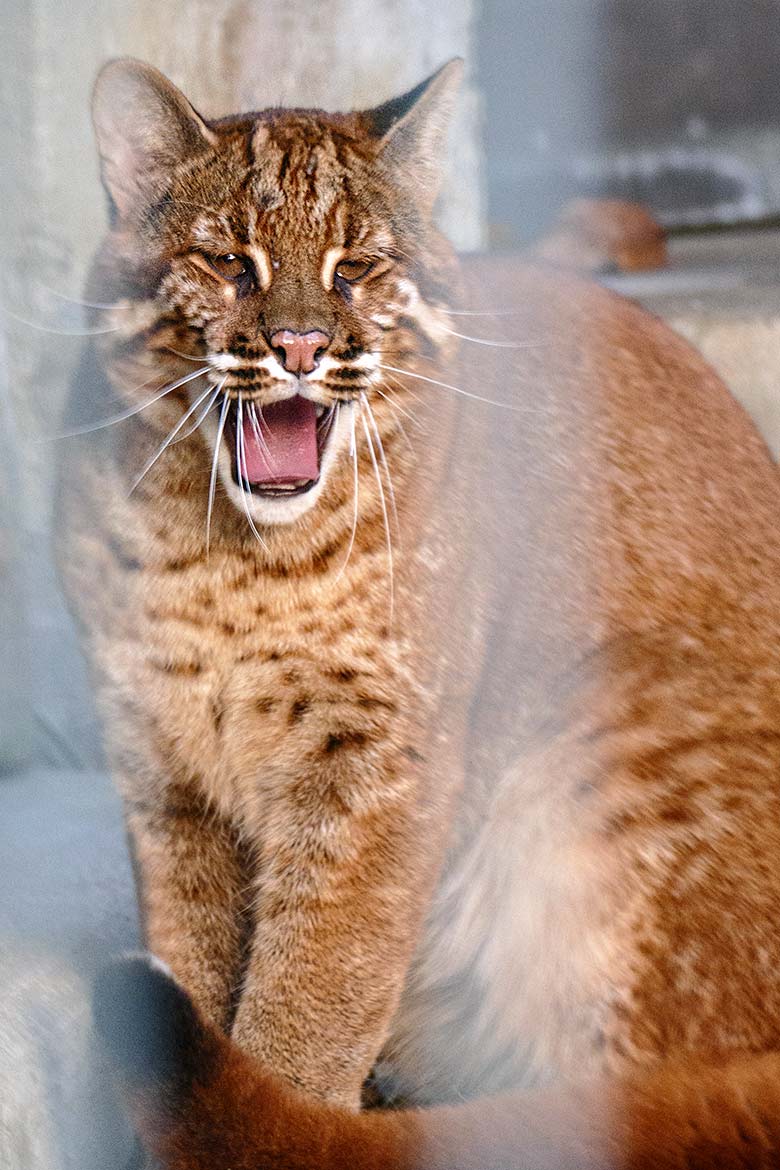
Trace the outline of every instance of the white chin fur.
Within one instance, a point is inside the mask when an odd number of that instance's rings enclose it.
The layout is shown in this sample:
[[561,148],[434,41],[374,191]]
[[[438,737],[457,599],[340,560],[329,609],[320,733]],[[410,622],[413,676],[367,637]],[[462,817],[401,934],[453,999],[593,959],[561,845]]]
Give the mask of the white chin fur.
[[[232,471],[232,459],[223,440],[218,458],[218,472],[221,483],[232,503],[245,518],[247,510],[256,526],[290,524],[315,506],[322,492],[330,472],[341,451],[348,445],[351,429],[350,415],[353,408],[346,409],[342,406],[334,423],[323,454],[318,482],[306,493],[288,498],[280,497],[262,497],[242,490],[234,481]],[[208,418],[201,428],[208,448],[212,453],[217,431],[216,421]]]

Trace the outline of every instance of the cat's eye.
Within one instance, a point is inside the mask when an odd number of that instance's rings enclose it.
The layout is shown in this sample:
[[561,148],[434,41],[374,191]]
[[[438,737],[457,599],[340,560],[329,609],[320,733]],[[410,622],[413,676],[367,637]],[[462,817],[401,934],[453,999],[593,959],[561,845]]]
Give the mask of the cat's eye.
[[349,283],[353,283],[361,279],[367,275],[374,265],[370,261],[356,260],[343,260],[335,267],[335,276]]
[[208,261],[211,266],[218,274],[226,279],[237,280],[246,275],[251,273],[252,269],[251,261],[245,257],[231,253],[221,255],[207,256]]

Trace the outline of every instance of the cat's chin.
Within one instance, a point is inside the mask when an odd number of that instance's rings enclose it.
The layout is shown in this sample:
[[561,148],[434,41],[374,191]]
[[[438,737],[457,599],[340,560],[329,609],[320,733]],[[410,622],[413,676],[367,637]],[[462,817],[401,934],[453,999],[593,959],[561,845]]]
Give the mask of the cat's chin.
[[230,499],[243,516],[248,512],[256,526],[275,525],[279,526],[292,523],[314,507],[320,497],[324,484],[324,473],[305,490],[294,494],[276,495],[244,491],[235,481],[230,470],[226,471],[220,466],[220,477]]

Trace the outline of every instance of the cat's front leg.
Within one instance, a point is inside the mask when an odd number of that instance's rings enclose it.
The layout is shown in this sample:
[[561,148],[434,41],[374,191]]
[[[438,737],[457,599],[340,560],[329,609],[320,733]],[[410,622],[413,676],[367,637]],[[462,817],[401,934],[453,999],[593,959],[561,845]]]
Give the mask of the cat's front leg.
[[232,1036],[244,1050],[259,1057],[293,1083],[325,1099],[358,1109],[361,1087],[384,1040],[398,999],[440,852],[430,811],[418,799],[420,759],[409,747],[367,744],[364,737],[332,734],[307,774],[277,789],[264,805],[263,846],[256,885],[255,930]]
[[247,878],[238,844],[227,826],[192,801],[167,799],[163,796],[153,802],[126,799],[126,818],[132,846],[145,946],[168,965],[188,991],[206,1019],[222,1029],[229,1026],[240,969]]

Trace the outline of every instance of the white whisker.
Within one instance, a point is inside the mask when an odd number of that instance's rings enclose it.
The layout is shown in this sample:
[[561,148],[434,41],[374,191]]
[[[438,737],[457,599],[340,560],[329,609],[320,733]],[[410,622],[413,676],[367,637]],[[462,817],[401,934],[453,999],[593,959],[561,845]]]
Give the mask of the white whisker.
[[[380,395],[391,407],[394,411],[399,412],[409,419],[413,426],[419,427],[423,424],[410,412],[398,404],[388,395],[381,390],[378,386],[373,386],[373,391]],[[397,425],[411,446],[411,442],[402,424],[399,419]],[[403,388],[397,379],[391,379],[391,384]]]
[[220,391],[214,386],[212,395],[201,414],[193,424],[181,435],[174,440],[173,445],[182,441],[191,436],[201,425],[213,407]]
[[323,447],[329,439],[334,426],[338,419],[341,403],[331,404],[331,405],[321,419],[317,422],[317,437],[318,445]]
[[450,316],[483,317],[508,317],[520,315],[520,310],[482,310],[478,311],[472,310],[463,310],[445,309],[444,311]]
[[[408,386],[403,384],[399,379],[392,379],[384,378],[383,381],[397,387],[407,396],[423,406],[425,406],[425,400]],[[394,402],[394,405],[404,413],[416,425],[421,425],[415,415],[405,408]],[[387,371],[393,368],[382,365],[381,362],[377,362],[377,368]],[[382,393],[376,385],[372,385],[370,389]],[[377,352],[376,356],[381,357],[387,356],[386,354]]]
[[[137,406],[131,407],[108,419],[97,423],[71,429],[54,436],[47,436],[43,441],[53,441],[87,434],[123,421],[144,410],[177,388],[201,376],[210,372],[211,366],[203,366],[202,368],[167,385],[147,401]],[[135,389],[140,389],[154,379],[151,378]]]
[[[219,452],[228,412],[230,405],[230,398],[226,395],[223,402],[219,420],[215,444],[209,486],[207,510],[205,542],[207,560],[209,555],[211,523],[218,467]],[[217,387],[219,393],[222,390],[227,380],[226,375]]]
[[257,406],[257,415],[259,422],[261,433],[264,427],[270,436],[270,428],[267,422],[264,418],[262,408],[262,406],[258,401]]
[[453,336],[472,343],[498,348],[521,349],[533,348],[550,344],[547,342],[523,342],[499,341],[466,335],[441,325],[443,331]]
[[102,310],[111,310],[117,308],[118,302],[107,303],[105,302],[92,302],[74,298],[66,294],[61,293],[42,282],[38,281],[38,286],[50,295],[58,299],[81,307]]
[[197,355],[187,354],[174,348],[174,347],[167,345],[163,347],[168,351],[186,360],[197,362],[203,361],[204,355]]
[[414,447],[409,435],[400,419],[396,417],[395,422],[396,429],[398,430],[411,453],[414,453]]
[[243,400],[240,391],[238,397],[238,411],[236,431],[236,454],[239,486],[243,507],[249,524],[261,547],[267,550],[267,546],[257,530],[249,509],[247,501],[247,494],[243,482],[249,482],[246,458],[245,443],[243,432]]
[[271,453],[261,427],[258,424],[258,418],[257,411],[260,410],[260,418],[262,421],[262,408],[258,406],[256,410],[255,402],[251,402],[250,420],[255,437],[261,449],[264,453],[270,470],[274,472],[274,467]]
[[152,467],[173,442],[187,421],[215,388],[210,384],[204,392],[190,407],[167,437],[156,453],[147,463],[142,471],[133,484],[128,495],[132,494]]
[[334,414],[340,404],[338,401],[330,405],[324,412],[322,416],[317,420],[316,425],[318,431],[325,429],[329,430],[333,422]]
[[379,368],[420,380],[445,389],[450,390],[467,398],[518,413],[528,413],[543,414],[543,411],[536,411],[531,408],[514,404],[504,403],[481,396],[444,382],[400,368],[380,364]]
[[[346,557],[334,579],[334,583],[340,579],[347,567],[354,547],[358,520],[359,479],[358,470],[358,462],[356,446],[355,421],[355,407],[351,411],[351,431],[349,453],[353,461],[354,475],[353,498],[353,522]],[[340,408],[337,406],[337,413]]]
[[14,312],[6,307],[0,305],[0,312],[18,323],[44,333],[66,337],[80,337],[95,336],[119,331],[122,326],[107,326],[90,329],[84,329],[66,330],[53,328],[28,319]]
[[381,463],[386,477],[393,517],[395,523],[397,536],[400,536],[400,528],[393,485],[380,433],[370,404],[364,392],[361,392],[360,397],[362,405],[368,413],[370,423],[379,452]]
[[382,480],[372,442],[371,435],[365,415],[361,412],[361,418],[379,492],[386,537],[388,564],[390,602],[389,613],[389,621],[392,625],[394,609],[394,579],[392,542],[389,521]]

